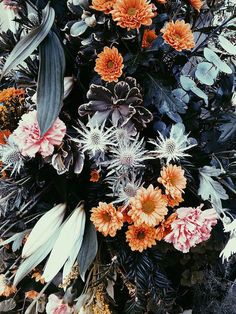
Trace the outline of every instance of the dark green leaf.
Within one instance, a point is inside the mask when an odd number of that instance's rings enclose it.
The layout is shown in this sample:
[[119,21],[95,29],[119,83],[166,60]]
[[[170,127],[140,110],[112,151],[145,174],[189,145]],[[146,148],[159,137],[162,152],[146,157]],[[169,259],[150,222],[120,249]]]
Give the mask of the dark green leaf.
[[85,281],[85,276],[86,272],[96,256],[98,247],[96,230],[93,224],[89,222],[85,230],[82,246],[79,252],[78,258],[78,262],[80,271],[80,275],[83,281],[84,279]]
[[50,32],[46,38],[39,47],[39,53],[40,65],[38,82],[37,97],[37,115],[40,130],[43,136],[52,125],[58,116],[61,109],[64,92],[64,82],[65,60],[64,51],[61,43],[58,37],[54,32]]
[[2,71],[0,80],[8,72],[15,67],[24,61],[28,57],[33,53],[33,52],[45,38],[49,32],[53,24],[55,16],[55,13],[53,9],[49,7],[49,3],[43,11],[42,16],[42,22],[40,26],[34,29],[20,40],[14,48],[7,59]]
[[221,124],[219,128],[219,129],[221,133],[220,138],[219,137],[220,142],[224,142],[228,140],[234,136],[236,135],[236,115],[232,113],[233,114],[228,114],[223,116],[224,120],[228,122]]

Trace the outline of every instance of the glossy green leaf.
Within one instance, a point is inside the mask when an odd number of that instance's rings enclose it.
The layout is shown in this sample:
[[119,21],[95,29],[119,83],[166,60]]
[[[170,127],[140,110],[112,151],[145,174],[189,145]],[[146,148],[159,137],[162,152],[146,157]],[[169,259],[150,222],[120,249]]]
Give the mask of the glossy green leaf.
[[41,133],[43,136],[53,124],[58,116],[62,106],[62,102],[64,93],[64,83],[65,61],[64,51],[61,43],[58,37],[54,32],[50,32],[43,42],[41,44],[39,48],[39,54],[40,66],[38,79],[37,96],[37,117]]
[[7,59],[2,70],[0,80],[7,73],[12,69],[23,62],[26,58],[30,56],[39,45],[45,38],[49,32],[53,24],[55,17],[55,13],[52,7],[51,9],[48,4],[42,12],[42,23],[38,27],[34,29],[21,39],[14,48]]

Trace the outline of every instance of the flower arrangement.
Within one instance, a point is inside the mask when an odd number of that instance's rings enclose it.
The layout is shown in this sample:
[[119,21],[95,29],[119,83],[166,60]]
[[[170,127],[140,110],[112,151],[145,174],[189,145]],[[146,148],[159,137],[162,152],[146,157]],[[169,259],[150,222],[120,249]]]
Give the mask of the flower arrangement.
[[178,1],[158,0],[26,0],[0,0],[3,9],[11,18],[11,29],[0,32],[0,270],[0,313],[44,313],[48,314],[117,313],[234,313],[234,296],[236,237],[235,207],[236,193],[236,146],[235,79],[235,19],[233,3],[195,0]]

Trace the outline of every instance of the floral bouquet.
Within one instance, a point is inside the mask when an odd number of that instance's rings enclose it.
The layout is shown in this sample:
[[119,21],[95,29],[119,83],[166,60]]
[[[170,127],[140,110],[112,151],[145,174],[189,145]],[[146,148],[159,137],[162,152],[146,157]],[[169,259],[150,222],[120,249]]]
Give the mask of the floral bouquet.
[[0,20],[5,19],[0,32],[0,181],[0,313],[90,314],[129,313],[178,313],[235,313],[235,300],[236,206],[236,119],[234,86],[235,82],[236,49],[235,38],[236,20],[234,2],[217,0],[44,0],[1,0]]

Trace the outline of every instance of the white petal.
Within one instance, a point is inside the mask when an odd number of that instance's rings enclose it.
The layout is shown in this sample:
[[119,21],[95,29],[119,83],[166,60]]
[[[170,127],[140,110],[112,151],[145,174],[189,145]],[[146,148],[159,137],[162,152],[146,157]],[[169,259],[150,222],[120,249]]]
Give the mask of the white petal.
[[74,249],[77,243],[83,235],[85,222],[85,214],[82,204],[80,207],[76,208],[72,214],[64,224],[57,240],[53,248],[46,265],[44,271],[43,276],[46,282],[51,281],[61,269],[69,257],[72,256],[73,252],[72,250]]
[[221,256],[224,263],[224,260],[228,261],[228,260],[231,256],[232,255],[236,253],[236,237],[231,237],[233,238],[230,238],[225,247],[221,252],[220,254],[220,258]]
[[64,217],[66,205],[64,204],[58,204],[58,205],[54,207],[41,217],[34,227],[29,236],[23,248],[22,253],[22,257],[25,258],[29,256],[39,249],[38,248],[48,241],[48,240],[55,232],[59,227],[61,224]]

